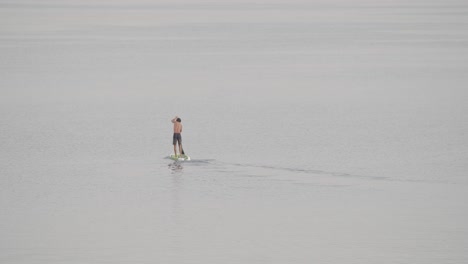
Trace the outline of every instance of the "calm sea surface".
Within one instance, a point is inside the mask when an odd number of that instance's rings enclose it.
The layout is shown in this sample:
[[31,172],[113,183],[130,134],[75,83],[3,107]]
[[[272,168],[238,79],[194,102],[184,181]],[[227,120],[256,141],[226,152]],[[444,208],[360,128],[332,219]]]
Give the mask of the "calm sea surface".
[[[468,263],[468,120],[467,93],[468,75],[468,4],[463,1],[258,1],[254,2],[146,1],[0,1],[0,263],[360,263],[435,263]],[[165,158],[172,153],[172,117],[182,117],[184,149],[193,160],[179,163]]]

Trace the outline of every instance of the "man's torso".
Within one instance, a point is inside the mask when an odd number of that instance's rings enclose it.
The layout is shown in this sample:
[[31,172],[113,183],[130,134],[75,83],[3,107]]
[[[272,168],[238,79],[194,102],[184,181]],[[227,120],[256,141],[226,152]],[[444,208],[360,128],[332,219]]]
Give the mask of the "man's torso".
[[175,123],[174,124],[174,133],[181,133],[182,131],[182,124],[178,122],[177,122]]

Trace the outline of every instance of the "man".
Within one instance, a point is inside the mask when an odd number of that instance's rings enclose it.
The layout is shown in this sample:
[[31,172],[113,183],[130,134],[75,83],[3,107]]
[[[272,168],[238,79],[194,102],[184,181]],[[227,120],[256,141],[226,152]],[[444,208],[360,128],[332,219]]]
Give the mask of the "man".
[[178,157],[177,152],[177,148],[176,146],[178,143],[179,149],[180,156],[184,154],[182,147],[182,139],[181,135],[182,129],[181,119],[177,116],[175,118],[170,121],[174,124],[174,126],[173,143],[174,149],[174,153],[176,157]]

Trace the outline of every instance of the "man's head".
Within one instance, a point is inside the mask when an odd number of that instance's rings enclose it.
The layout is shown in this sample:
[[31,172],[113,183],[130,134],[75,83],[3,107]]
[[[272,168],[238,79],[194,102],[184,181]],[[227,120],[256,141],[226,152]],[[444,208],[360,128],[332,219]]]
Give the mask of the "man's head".
[[178,118],[175,120],[180,123],[182,121],[180,120],[182,119]]

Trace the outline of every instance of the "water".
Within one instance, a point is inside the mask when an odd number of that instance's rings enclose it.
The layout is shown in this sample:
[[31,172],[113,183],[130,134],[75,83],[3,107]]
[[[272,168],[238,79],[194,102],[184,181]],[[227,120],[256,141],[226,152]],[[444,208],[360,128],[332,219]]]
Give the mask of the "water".
[[[466,85],[467,81],[468,6],[461,1],[366,2],[273,1],[216,3],[128,1],[94,1],[0,1],[0,92],[0,263],[432,263],[467,263],[468,212],[467,207],[468,169]],[[184,149],[193,159],[189,162],[175,162],[164,158],[172,152],[172,117],[182,117]]]

